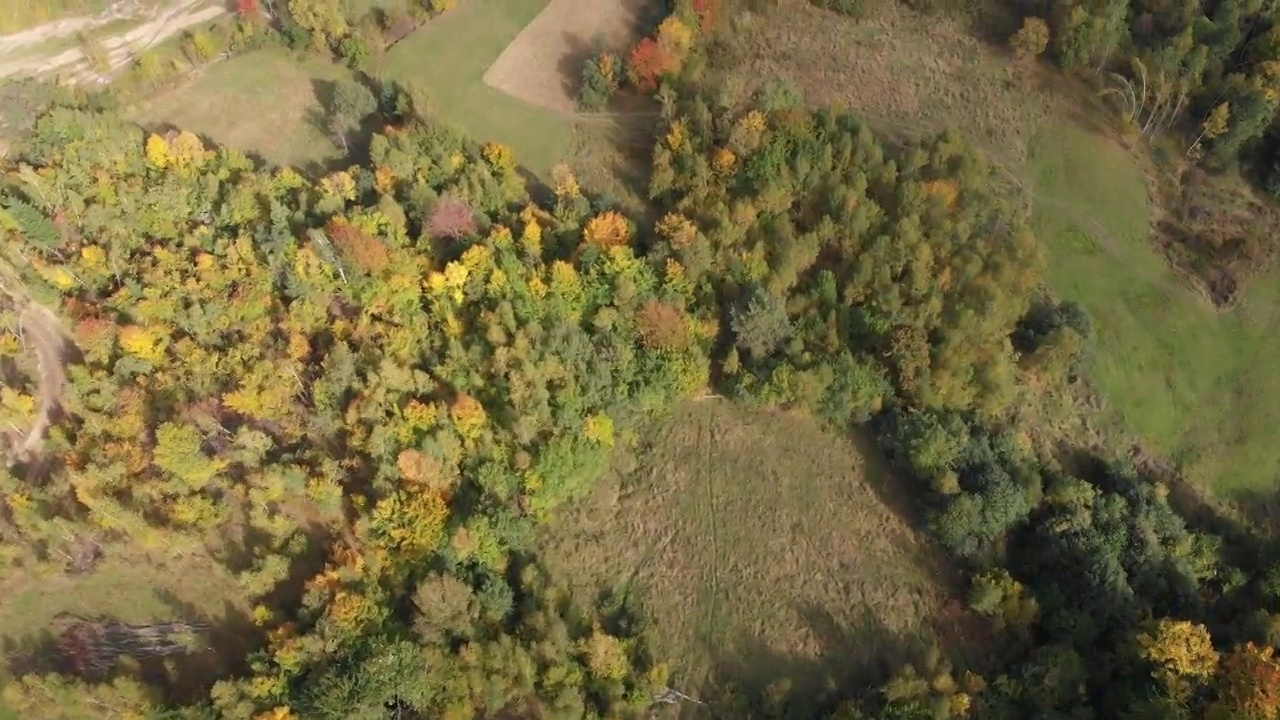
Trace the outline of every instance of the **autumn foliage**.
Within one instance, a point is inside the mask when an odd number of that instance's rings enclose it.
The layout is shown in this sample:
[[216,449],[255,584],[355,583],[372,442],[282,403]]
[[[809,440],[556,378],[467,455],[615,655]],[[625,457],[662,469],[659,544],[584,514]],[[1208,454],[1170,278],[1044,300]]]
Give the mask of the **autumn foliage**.
[[235,7],[235,12],[238,17],[249,19],[256,19],[261,17],[261,11],[260,0],[236,0]]
[[664,350],[679,350],[684,348],[689,341],[687,325],[681,311],[672,305],[655,300],[650,300],[641,307],[637,320],[639,332],[646,347]]
[[586,243],[600,247],[613,247],[627,245],[631,235],[631,225],[624,215],[615,211],[607,211],[598,215],[589,221],[584,231],[583,238]]
[[644,38],[632,49],[627,66],[628,79],[636,88],[646,92],[655,90],[662,76],[672,71],[676,66],[675,59],[652,38]]
[[343,218],[335,218],[328,223],[327,230],[329,238],[340,251],[357,266],[368,273],[378,273],[387,267],[390,261],[388,249],[383,241],[359,228]]
[[1239,718],[1246,720],[1277,720],[1280,716],[1280,665],[1274,656],[1274,648],[1248,642],[1234,648],[1223,659],[1218,678],[1218,700],[1210,717]]
[[699,30],[704,34],[713,29],[720,16],[722,0],[693,0],[692,5],[693,9],[699,20]]
[[476,229],[473,213],[467,202],[458,196],[450,194],[441,198],[432,210],[428,223],[428,230],[431,236],[438,239],[457,239],[474,233]]

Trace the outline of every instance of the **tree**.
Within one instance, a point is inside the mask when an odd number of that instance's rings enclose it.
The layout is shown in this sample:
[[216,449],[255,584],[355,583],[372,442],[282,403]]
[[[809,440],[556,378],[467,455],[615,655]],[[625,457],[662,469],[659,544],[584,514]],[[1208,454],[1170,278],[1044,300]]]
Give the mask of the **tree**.
[[759,291],[743,304],[736,307],[731,311],[731,326],[736,338],[736,345],[747,352],[755,359],[760,359],[769,354],[792,334],[792,326],[787,313],[785,300]]
[[1215,674],[1218,662],[1218,653],[1214,648],[1208,631],[1204,626],[1187,621],[1162,618],[1153,627],[1139,634],[1137,640],[1142,656],[1154,666],[1156,675],[1167,683],[1184,679],[1195,679],[1205,682]]
[[650,92],[656,89],[659,81],[663,76],[672,71],[676,64],[676,60],[652,38],[643,38],[632,50],[627,62],[627,76],[632,85],[644,92]]
[[329,129],[342,146],[345,152],[349,152],[349,134],[359,127],[364,118],[375,111],[377,104],[371,91],[357,80],[343,78],[334,83],[333,91],[328,110],[329,114],[328,123]]
[[427,229],[431,237],[439,239],[449,239],[456,240],[475,232],[474,212],[466,201],[454,194],[447,194],[439,200],[431,211],[427,225]]
[[1280,664],[1274,657],[1274,648],[1248,642],[1232,648],[1223,660],[1217,679],[1217,699],[1213,704],[1208,717],[1214,720],[1224,720],[1239,718],[1246,720],[1277,720],[1280,716]]
[[1047,23],[1042,19],[1035,17],[1029,17],[1023,20],[1022,27],[1010,38],[1010,43],[1015,59],[1021,61],[1035,58],[1042,54],[1048,45],[1050,35]]
[[616,211],[606,211],[591,219],[583,230],[583,240],[588,244],[603,248],[623,246],[627,244],[632,234],[631,225],[625,216]]
[[317,49],[327,49],[337,42],[350,31],[339,0],[287,0],[287,8],[292,21],[310,33],[313,46]]

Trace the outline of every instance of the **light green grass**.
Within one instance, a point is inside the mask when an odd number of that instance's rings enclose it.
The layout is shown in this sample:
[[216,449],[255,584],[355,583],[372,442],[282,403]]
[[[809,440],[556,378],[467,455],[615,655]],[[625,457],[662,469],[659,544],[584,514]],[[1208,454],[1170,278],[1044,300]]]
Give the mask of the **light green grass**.
[[1269,491],[1280,481],[1280,445],[1270,436],[1280,419],[1280,375],[1274,363],[1280,352],[1280,279],[1274,271],[1254,280],[1238,310],[1221,315],[1172,270],[1150,245],[1148,204],[1144,179],[1125,151],[1110,140],[1065,122],[1046,129],[1035,139],[1029,159],[1036,194],[1034,222],[1037,233],[1049,250],[1049,282],[1060,296],[1080,302],[1093,316],[1098,332],[1097,352],[1091,375],[1121,420],[1157,453],[1177,462],[1189,476],[1227,496],[1248,490]]
[[[39,575],[23,568],[10,568],[0,574],[0,585],[5,588],[5,602],[0,604],[0,647],[5,648],[7,661],[20,667],[33,659],[47,663],[49,648],[54,639],[53,620],[61,613],[139,624],[178,621],[208,623],[209,631],[200,635],[203,648],[176,661],[172,672],[164,680],[173,698],[190,700],[205,697],[212,681],[238,669],[245,654],[259,642],[258,632],[247,619],[250,610],[236,581],[224,567],[198,552],[178,558],[153,556],[129,546],[114,544],[105,546],[105,557],[89,572],[71,576],[52,569]],[[0,665],[0,681],[6,676],[11,665]]]
[[271,163],[314,169],[339,157],[342,153],[330,136],[316,124],[323,110],[316,95],[315,81],[330,82],[352,75],[346,67],[320,59],[295,56],[281,49],[273,48],[249,53],[209,66],[196,79],[177,89],[152,99],[139,113],[137,119],[144,124],[169,124],[204,135],[217,143],[260,155]]
[[382,73],[389,78],[406,83],[419,83],[429,91],[436,114],[476,140],[501,142],[512,146],[520,163],[542,176],[553,166],[569,157],[574,139],[573,119],[551,110],[535,107],[485,84],[482,76],[512,40],[546,6],[546,0],[485,0],[478,2],[461,2],[455,10],[429,22],[392,48],[385,59]]
[[[684,691],[711,697],[731,684],[756,692],[776,681],[790,681],[800,696],[813,700],[828,679],[857,686],[881,680],[880,670],[906,660],[936,631],[949,648],[957,624],[942,615],[949,575],[943,559],[885,501],[906,505],[884,465],[871,453],[860,455],[848,437],[827,432],[807,417],[713,400],[688,404],[645,434],[635,453],[618,452],[614,476],[604,480],[590,499],[567,510],[550,523],[539,548],[552,569],[575,582],[575,593],[587,601],[604,591],[633,600],[651,627],[658,657],[672,662],[673,683]],[[981,644],[977,636],[967,635],[962,651],[972,651]]]

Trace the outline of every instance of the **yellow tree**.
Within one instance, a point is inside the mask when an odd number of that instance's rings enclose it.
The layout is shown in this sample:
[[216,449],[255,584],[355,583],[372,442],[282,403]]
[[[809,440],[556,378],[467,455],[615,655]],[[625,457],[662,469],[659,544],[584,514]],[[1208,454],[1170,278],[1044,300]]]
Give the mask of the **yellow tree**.
[[1147,630],[1139,634],[1137,639],[1141,656],[1153,665],[1155,676],[1168,684],[1170,688],[1185,687],[1188,681],[1206,681],[1216,673],[1219,658],[1207,629],[1202,625],[1188,621],[1162,618]]
[[1044,20],[1036,17],[1028,17],[1023,22],[1022,27],[1010,38],[1010,43],[1015,59],[1021,61],[1032,59],[1043,53],[1047,46],[1050,36],[1048,26]]

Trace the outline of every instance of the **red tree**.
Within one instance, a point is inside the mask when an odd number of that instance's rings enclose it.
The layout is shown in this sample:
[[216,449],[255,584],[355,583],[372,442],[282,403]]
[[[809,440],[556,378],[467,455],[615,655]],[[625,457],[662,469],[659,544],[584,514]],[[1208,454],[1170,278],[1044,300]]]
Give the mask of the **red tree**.
[[475,222],[472,210],[465,200],[452,194],[447,194],[440,199],[432,210],[428,223],[428,232],[434,238],[438,239],[445,238],[456,239],[475,233]]
[[236,0],[235,9],[236,15],[243,18],[252,19],[257,19],[261,14],[260,0]]
[[659,78],[673,67],[673,60],[667,52],[663,50],[653,38],[643,38],[630,53],[627,72],[629,80],[639,89],[645,91],[655,91]]

